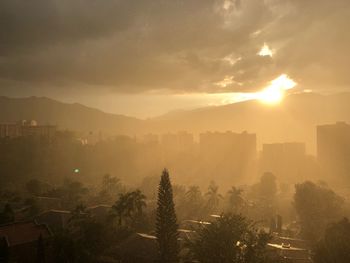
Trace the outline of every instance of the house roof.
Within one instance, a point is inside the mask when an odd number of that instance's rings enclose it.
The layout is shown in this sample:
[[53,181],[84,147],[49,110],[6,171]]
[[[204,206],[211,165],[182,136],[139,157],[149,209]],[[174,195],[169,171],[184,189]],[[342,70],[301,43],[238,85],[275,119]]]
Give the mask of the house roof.
[[53,209],[46,211],[45,210],[42,214],[52,213],[63,214],[71,214],[71,211],[66,210],[62,210]]
[[290,246],[285,246],[278,244],[268,243],[267,246],[270,247],[283,250],[296,251],[307,251],[307,250],[303,248],[299,248]]
[[36,241],[41,236],[45,239],[51,236],[51,232],[48,227],[44,224],[37,224],[34,220],[29,222],[18,222],[0,226],[0,236],[5,238],[9,247],[32,242]]
[[102,204],[98,205],[87,207],[88,210],[97,209],[101,208],[106,209],[112,208],[112,206],[110,205],[109,205]]

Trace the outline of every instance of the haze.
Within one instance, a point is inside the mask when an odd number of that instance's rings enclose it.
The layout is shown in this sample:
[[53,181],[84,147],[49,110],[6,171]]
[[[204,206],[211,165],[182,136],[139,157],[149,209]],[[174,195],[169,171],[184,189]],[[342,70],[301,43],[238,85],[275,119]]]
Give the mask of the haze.
[[350,59],[350,0],[46,0],[0,0],[0,263],[333,263],[350,263]]

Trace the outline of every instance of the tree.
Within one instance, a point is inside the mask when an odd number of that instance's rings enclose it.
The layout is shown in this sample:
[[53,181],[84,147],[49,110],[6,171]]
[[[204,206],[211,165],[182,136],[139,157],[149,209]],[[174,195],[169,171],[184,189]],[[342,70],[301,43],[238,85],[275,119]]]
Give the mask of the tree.
[[[174,195],[175,202],[177,214],[178,221],[180,218],[180,221],[187,219],[194,218],[200,218],[203,206],[203,199],[202,194],[199,187],[197,186],[190,186],[186,192],[186,190],[182,193],[176,197],[175,192]],[[174,187],[173,185],[173,190],[175,190]]]
[[315,251],[314,262],[317,263],[331,263],[335,262],[340,263],[345,263],[350,262],[350,224],[349,219],[345,218],[340,221],[332,224],[326,229],[325,234],[321,241],[319,241],[316,247]]
[[156,235],[159,247],[160,253],[160,262],[165,263],[169,263],[178,262],[178,253],[179,249],[178,244],[178,233],[177,231],[178,227],[173,198],[173,193],[169,175],[168,171],[164,168],[161,178],[158,191],[158,196],[156,222]]
[[202,225],[196,229],[195,236],[187,240],[187,245],[190,251],[191,259],[203,263],[209,263],[213,262],[222,263],[240,263],[267,262],[267,258],[265,248],[270,236],[262,232],[260,233],[255,229],[254,224],[242,216],[229,213],[230,214],[223,214],[209,225]]
[[276,197],[277,189],[276,178],[271,172],[265,172],[261,177],[259,182],[251,187],[250,198],[254,201],[255,207],[254,212],[256,215],[253,217],[266,222],[265,223],[269,222],[270,218],[276,214]]
[[119,198],[116,202],[112,207],[115,212],[117,217],[118,217],[118,225],[121,226],[126,218],[130,216],[132,208],[132,204],[129,202],[129,198],[128,194],[121,194],[120,193]]
[[82,201],[81,200],[82,196],[88,193],[88,189],[84,187],[84,186],[81,182],[75,181],[71,181],[70,179],[66,179],[64,182],[62,189],[63,195],[63,202],[67,208],[73,208],[78,204]]
[[157,196],[157,190],[159,182],[159,176],[155,176],[148,176],[143,179],[140,186],[141,191],[145,194],[147,198],[152,200],[156,200]]
[[228,192],[229,198],[229,204],[230,208],[234,213],[238,213],[241,208],[243,207],[244,201],[243,197],[242,196],[243,190],[241,189],[239,189],[233,186]]
[[99,258],[113,245],[118,235],[115,231],[106,224],[100,222],[91,216],[84,205],[79,205],[72,211],[72,215],[68,222],[68,227],[54,235],[53,251],[55,262],[64,262],[68,263],[73,262],[79,263],[81,262],[88,263],[99,262]]
[[215,183],[213,180],[208,187],[208,191],[205,195],[207,198],[207,208],[210,213],[217,212],[218,207],[219,207],[220,200],[223,199],[222,195],[218,192],[219,188]]
[[140,220],[142,216],[143,212],[143,208],[146,207],[145,197],[140,190],[135,190],[137,191],[134,191],[119,195],[119,199],[116,202],[112,207],[115,212],[117,217],[118,217],[118,223],[120,227],[124,223],[122,222],[128,223],[128,226],[131,226],[130,222],[133,222],[135,226],[136,221]]
[[275,175],[269,172],[265,172],[260,179],[260,183],[259,188],[260,196],[264,198],[269,201],[273,201],[275,198],[277,192],[277,188],[276,179]]
[[110,174],[105,174],[102,179],[101,191],[99,194],[102,200],[102,201],[107,202],[114,196],[121,192],[122,190],[122,185],[119,178],[111,176]]
[[143,208],[146,207],[146,203],[145,201],[146,197],[140,190],[136,190],[136,191],[131,192],[131,198],[133,205],[133,213],[137,215],[139,217],[143,215]]
[[321,237],[326,227],[330,222],[335,221],[340,217],[343,200],[335,193],[330,189],[313,183],[309,181],[295,185],[294,205],[300,221],[301,227],[301,234],[304,238],[314,242],[318,241]]
[[202,196],[201,190],[200,190],[199,186],[190,186],[187,192],[186,193],[186,198],[189,203],[193,204],[201,202]]

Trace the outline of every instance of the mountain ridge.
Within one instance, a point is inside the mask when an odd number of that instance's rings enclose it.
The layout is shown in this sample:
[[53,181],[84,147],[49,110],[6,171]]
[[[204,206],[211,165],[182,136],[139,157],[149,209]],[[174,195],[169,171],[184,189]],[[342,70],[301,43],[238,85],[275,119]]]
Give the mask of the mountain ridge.
[[11,98],[0,96],[0,122],[13,121],[24,119],[34,119],[43,124],[51,123],[59,126],[59,128],[85,132],[94,131],[102,131],[112,135],[121,134],[133,136],[149,133],[163,133],[185,131],[197,134],[207,131],[224,131],[231,130],[235,132],[246,131],[257,134],[258,144],[291,141],[297,141],[306,142],[311,153],[316,151],[316,126],[321,124],[334,123],[338,121],[350,122],[350,93],[342,93],[330,95],[323,95],[315,93],[302,93],[288,96],[280,105],[271,106],[263,104],[257,101],[247,101],[226,105],[205,107],[189,110],[174,111],[157,117],[144,120],[133,117],[104,112],[78,103],[65,103],[45,97]]

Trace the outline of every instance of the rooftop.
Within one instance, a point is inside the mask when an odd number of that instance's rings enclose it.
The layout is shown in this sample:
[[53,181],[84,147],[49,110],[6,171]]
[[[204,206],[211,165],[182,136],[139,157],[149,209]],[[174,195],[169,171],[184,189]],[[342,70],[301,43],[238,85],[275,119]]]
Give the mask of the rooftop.
[[41,236],[45,239],[50,237],[51,233],[49,229],[46,225],[42,224],[37,224],[34,220],[29,222],[18,222],[0,226],[0,237],[5,237],[9,247],[32,242],[36,241]]

